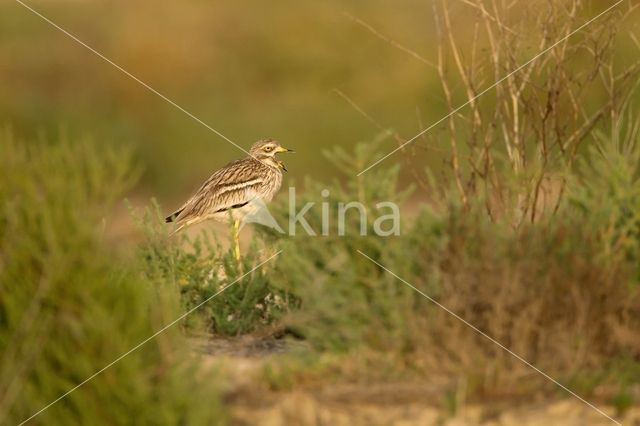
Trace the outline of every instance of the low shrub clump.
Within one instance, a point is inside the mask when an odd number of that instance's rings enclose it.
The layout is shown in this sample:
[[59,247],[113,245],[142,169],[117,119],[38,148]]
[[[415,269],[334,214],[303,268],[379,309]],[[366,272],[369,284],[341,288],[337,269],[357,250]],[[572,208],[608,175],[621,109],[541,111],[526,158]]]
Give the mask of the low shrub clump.
[[185,234],[168,238],[157,204],[143,215],[141,223],[145,230],[145,240],[140,251],[144,263],[146,278],[160,286],[170,283],[180,292],[183,309],[187,311],[193,310],[193,314],[186,318],[187,328],[203,328],[218,335],[231,336],[248,333],[275,323],[294,301],[288,294],[272,285],[274,259],[258,268],[255,267],[277,253],[276,250],[254,240],[239,262],[235,258],[232,250],[223,249],[215,235],[205,231],[190,240]]

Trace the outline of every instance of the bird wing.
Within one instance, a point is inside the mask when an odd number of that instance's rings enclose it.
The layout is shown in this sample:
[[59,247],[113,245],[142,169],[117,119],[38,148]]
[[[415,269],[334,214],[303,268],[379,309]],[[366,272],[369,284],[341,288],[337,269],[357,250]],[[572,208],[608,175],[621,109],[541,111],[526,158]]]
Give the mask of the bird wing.
[[256,197],[257,189],[264,183],[256,163],[250,159],[245,159],[232,162],[214,173],[188,201],[175,212],[166,218],[166,222],[188,222],[202,218],[203,219],[212,214],[217,213],[244,206]]

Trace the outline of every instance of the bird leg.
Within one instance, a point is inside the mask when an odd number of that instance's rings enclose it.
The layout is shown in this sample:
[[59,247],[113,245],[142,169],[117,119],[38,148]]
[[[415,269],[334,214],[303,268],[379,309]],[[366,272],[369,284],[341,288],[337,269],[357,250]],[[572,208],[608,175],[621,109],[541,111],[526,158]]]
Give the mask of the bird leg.
[[239,264],[240,260],[240,249],[239,238],[240,220],[234,220],[232,234],[233,232],[234,253],[235,257]]

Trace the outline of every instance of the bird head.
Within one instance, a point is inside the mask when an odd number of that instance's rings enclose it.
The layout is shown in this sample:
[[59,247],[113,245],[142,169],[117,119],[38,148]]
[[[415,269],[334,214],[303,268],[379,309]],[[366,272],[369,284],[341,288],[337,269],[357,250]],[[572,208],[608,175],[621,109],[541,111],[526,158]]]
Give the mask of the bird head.
[[266,139],[257,142],[250,148],[249,154],[254,158],[270,165],[286,171],[283,162],[275,159],[275,155],[279,153],[290,152],[294,151],[283,147],[277,141],[270,139]]

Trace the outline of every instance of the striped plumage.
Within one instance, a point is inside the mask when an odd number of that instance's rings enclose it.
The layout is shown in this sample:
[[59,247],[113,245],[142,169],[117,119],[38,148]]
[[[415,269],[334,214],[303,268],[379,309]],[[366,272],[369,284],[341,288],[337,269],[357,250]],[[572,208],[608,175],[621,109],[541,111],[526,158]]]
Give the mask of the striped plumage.
[[266,202],[270,201],[281,186],[282,180],[282,171],[286,170],[282,162],[276,159],[275,155],[280,152],[290,152],[292,151],[281,147],[279,143],[270,139],[257,141],[251,148],[247,158],[231,162],[213,174],[188,201],[183,204],[180,208],[166,218],[166,222],[176,222],[177,228],[175,232],[189,225],[209,219],[224,221],[228,220],[230,212],[235,221],[250,213],[256,204],[251,202],[257,199],[261,199]]

